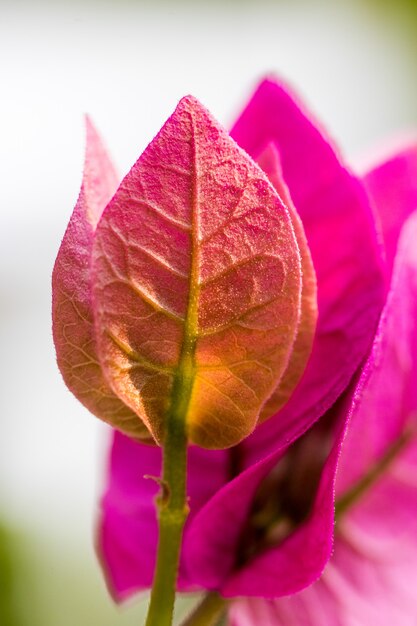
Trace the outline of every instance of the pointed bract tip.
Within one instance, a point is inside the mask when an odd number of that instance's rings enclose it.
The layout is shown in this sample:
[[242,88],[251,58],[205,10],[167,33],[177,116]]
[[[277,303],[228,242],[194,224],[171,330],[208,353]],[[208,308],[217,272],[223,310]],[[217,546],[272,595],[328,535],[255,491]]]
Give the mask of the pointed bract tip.
[[270,72],[263,77],[258,83],[257,87],[255,91],[257,93],[266,91],[269,92],[279,92],[292,93],[293,90],[290,84],[285,80],[280,77],[274,72]]
[[93,122],[92,119],[88,113],[84,113],[84,122],[86,142],[87,146],[94,142],[100,142],[101,144],[101,139],[98,132],[96,127]]
[[281,80],[277,75],[275,72],[272,71],[267,73],[263,76],[259,82],[259,86],[265,85],[280,85],[282,81]]
[[209,110],[195,97],[191,95],[185,95],[179,102],[175,110],[170,118],[171,120],[180,119],[184,117],[187,119],[193,119],[197,125],[206,125],[208,122],[213,125],[219,128],[223,128],[221,125]]
[[94,127],[90,114],[86,113],[84,113],[84,119],[85,127],[87,128],[91,127],[94,128]]
[[176,111],[180,111],[185,110],[185,111],[206,110],[202,104],[195,96],[191,95],[186,95],[180,99],[176,108]]

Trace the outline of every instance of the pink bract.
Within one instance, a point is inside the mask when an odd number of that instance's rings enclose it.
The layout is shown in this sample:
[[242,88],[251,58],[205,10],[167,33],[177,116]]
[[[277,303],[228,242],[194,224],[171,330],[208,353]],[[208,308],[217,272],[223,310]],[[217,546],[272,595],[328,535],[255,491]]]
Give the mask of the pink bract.
[[303,374],[313,346],[317,323],[317,281],[313,262],[307,240],[301,220],[293,204],[289,191],[284,182],[278,153],[276,147],[271,142],[258,157],[257,162],[267,175],[289,212],[299,248],[302,273],[302,285],[298,331],[293,345],[291,358],[278,386],[263,407],[260,416],[261,422],[268,418],[279,410],[289,399]]
[[[85,170],[80,197],[62,242],[53,273],[53,329],[58,363],[68,387],[93,413],[135,440],[163,442],[167,423],[180,410],[189,442],[208,448],[227,448],[240,442],[287,400],[307,364],[317,319],[315,275],[302,225],[288,197],[289,211],[266,175],[194,97],[183,98],[169,119],[116,189],[115,174],[96,134],[88,124]],[[275,168],[274,185],[281,191],[285,187],[279,168]]]
[[105,207],[117,188],[117,176],[101,142],[88,117],[86,121],[87,141],[83,180],[79,197],[61,244],[55,264],[52,278],[53,310],[53,333],[59,368],[68,387],[85,406],[96,416],[113,425],[119,423],[124,431],[132,436],[140,435],[140,439],[149,439],[149,433],[143,425],[139,423],[136,415],[115,395],[104,375],[99,360],[94,328],[91,287],[90,257],[95,230]]
[[99,357],[105,375],[116,395],[140,417],[158,443],[163,441],[167,416],[175,411],[175,398],[182,395],[179,381],[193,377],[184,417],[189,441],[208,448],[221,448],[236,444],[254,430],[262,406],[277,386],[289,362],[299,323],[301,291],[301,265],[299,249],[289,213],[261,170],[236,144],[196,99],[188,97],[181,100],[175,111],[126,176],[101,217],[94,236],[92,258],[93,309]]
[[[369,201],[361,182],[345,168],[329,142],[296,103],[288,91],[271,79],[262,83],[232,130],[232,135],[253,158],[258,158],[271,144],[278,155],[283,177],[282,195],[285,187],[303,223],[316,272],[319,309],[318,324],[310,359],[303,377],[285,406],[240,444],[229,451],[215,452],[190,450],[189,468],[190,516],[185,532],[179,586],[183,590],[198,588],[218,589],[224,596],[261,595],[273,598],[301,590],[318,578],[332,550],[335,471],[353,390],[347,387],[370,349],[386,293],[382,254]],[[119,600],[151,584],[157,532],[152,494],[157,491],[142,475],[149,472],[144,466],[149,463],[158,470],[160,463],[160,450],[143,448],[116,432],[99,530],[99,548],[111,591]],[[253,502],[276,466],[284,468],[288,458],[296,470],[299,450],[308,451],[315,441],[321,442],[318,457],[317,480],[304,520],[288,530],[283,540],[239,563],[239,542],[252,512]],[[290,445],[326,412],[327,416],[298,443]]]

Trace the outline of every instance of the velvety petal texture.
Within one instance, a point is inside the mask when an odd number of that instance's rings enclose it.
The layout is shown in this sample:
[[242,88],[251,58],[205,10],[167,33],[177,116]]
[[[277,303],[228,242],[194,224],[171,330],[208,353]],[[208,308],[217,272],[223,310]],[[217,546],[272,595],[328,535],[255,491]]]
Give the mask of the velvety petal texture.
[[181,101],[173,114],[125,178],[101,217],[94,238],[92,263],[95,327],[101,365],[114,391],[141,418],[159,443],[163,440],[167,419],[185,419],[189,441],[208,448],[221,448],[236,444],[255,428],[261,408],[276,387],[288,364],[299,323],[301,294],[301,262],[299,249],[289,213],[263,172],[236,144],[196,99],[188,97]]
[[291,597],[269,602],[263,599],[239,600],[230,608],[230,619],[233,626],[277,625],[320,626],[325,623],[334,626],[366,626],[370,624],[412,626],[417,620],[417,600],[415,592],[415,576],[417,561],[417,360],[417,212],[413,212],[403,228],[395,260],[391,291],[387,300],[372,351],[356,389],[350,412],[350,423],[340,459],[336,482],[337,512],[334,553],[320,580],[309,588]]
[[345,387],[370,347],[384,299],[386,287],[383,276],[382,255],[368,198],[360,181],[346,169],[330,143],[297,103],[288,90],[271,78],[261,84],[232,130],[231,135],[253,158],[257,158],[269,143],[274,143],[279,154],[284,178],[295,207],[302,221],[311,253],[317,278],[319,319],[312,353],[303,378],[289,401],[274,419],[259,427],[248,444],[251,456],[258,458],[273,446],[276,438],[292,440],[308,428],[335,400]]
[[88,117],[86,123],[86,153],[82,186],[78,200],[64,236],[54,267],[52,279],[53,307],[53,332],[58,364],[65,382],[74,395],[95,415],[117,427],[131,436],[146,440],[150,438],[149,433],[137,416],[113,393],[104,376],[99,361],[94,333],[91,292],[90,258],[94,233],[98,222],[107,203],[117,188],[117,177],[100,139]]
[[408,220],[404,228],[399,242],[392,282],[392,288],[387,300],[371,354],[365,367],[361,383],[363,387],[344,446],[343,456],[346,460],[340,473],[337,489],[340,498],[368,473],[390,448],[410,429],[410,437],[417,424],[417,243],[417,211]]

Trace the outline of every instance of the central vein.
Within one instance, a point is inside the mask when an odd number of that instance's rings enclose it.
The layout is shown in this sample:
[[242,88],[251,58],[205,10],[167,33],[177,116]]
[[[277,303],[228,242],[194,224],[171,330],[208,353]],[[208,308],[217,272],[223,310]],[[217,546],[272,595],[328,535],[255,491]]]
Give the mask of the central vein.
[[[196,371],[195,360],[195,355],[198,331],[199,277],[198,213],[198,196],[197,153],[193,115],[190,112],[191,129],[192,161],[193,159],[190,196],[191,211],[190,224],[190,257],[189,286],[187,310],[184,320],[184,330],[180,356],[174,377],[170,409],[167,421],[172,423],[172,428],[183,426],[186,430],[186,423]],[[168,422],[166,428],[171,428]]]
[[156,565],[146,626],[170,626],[172,622],[178,566],[183,528],[188,512],[186,493],[187,448],[187,419],[196,370],[195,356],[198,328],[199,271],[198,240],[198,184],[195,132],[194,121],[190,112],[191,130],[191,138],[193,154],[192,180],[190,193],[191,213],[191,256],[188,303],[184,323],[183,340],[178,365],[175,371],[170,405],[167,415],[163,446],[162,492],[158,499],[158,511],[159,535]]

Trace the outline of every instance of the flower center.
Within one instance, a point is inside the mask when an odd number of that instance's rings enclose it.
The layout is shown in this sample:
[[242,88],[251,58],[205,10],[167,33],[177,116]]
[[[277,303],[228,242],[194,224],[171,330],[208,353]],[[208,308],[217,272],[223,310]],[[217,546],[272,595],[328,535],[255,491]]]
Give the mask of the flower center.
[[314,428],[303,437],[294,443],[275,467],[260,485],[254,499],[247,523],[241,537],[238,553],[237,565],[241,567],[253,557],[269,547],[280,543],[300,524],[308,517],[312,507],[323,467],[331,446],[331,436],[322,428]]

